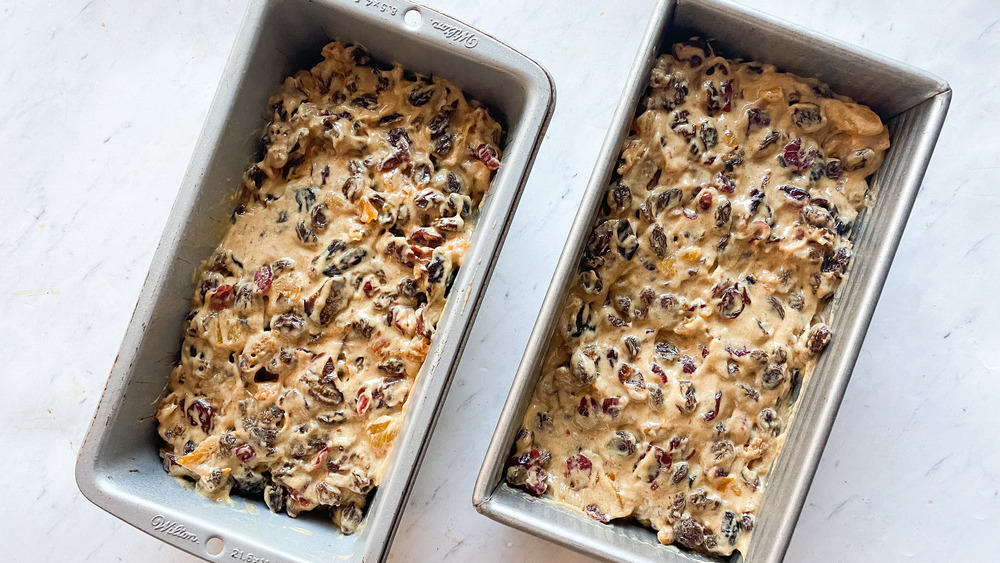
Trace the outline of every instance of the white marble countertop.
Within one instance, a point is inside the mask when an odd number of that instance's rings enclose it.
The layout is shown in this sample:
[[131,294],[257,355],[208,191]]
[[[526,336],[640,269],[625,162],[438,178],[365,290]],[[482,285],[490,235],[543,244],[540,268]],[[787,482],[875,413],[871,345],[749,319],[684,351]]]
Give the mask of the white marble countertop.
[[[10,0],[0,5],[0,151],[8,161],[0,181],[0,308],[11,330],[0,346],[0,377],[6,390],[0,415],[0,537],[6,537],[4,558],[13,561],[187,561],[193,559],[106,514],[80,496],[73,479],[74,461],[113,361],[244,11],[245,3],[190,0],[139,4],[125,0],[41,2]],[[950,3],[858,0],[791,4],[780,0],[742,0],[750,6],[940,75],[955,89],[952,107],[788,553],[787,561],[899,561],[992,560],[1000,547],[1000,451],[996,434],[1000,396],[1000,301],[989,294],[999,276],[1000,142],[996,114],[1000,99],[1000,4],[989,0],[958,0]],[[652,7],[648,1],[427,0],[427,4],[467,21],[535,58],[553,74],[559,92],[555,113],[390,554],[390,561],[579,561],[577,554],[482,518],[471,506],[472,486],[525,343]]]

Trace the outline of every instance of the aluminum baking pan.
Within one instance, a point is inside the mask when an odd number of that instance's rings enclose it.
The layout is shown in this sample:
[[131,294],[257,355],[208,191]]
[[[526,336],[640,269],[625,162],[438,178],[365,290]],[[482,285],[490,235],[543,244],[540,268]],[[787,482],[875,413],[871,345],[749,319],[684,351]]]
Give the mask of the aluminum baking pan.
[[717,51],[729,57],[773,63],[782,70],[822,79],[837,91],[872,107],[889,125],[892,148],[873,182],[878,195],[876,203],[856,225],[854,267],[831,305],[834,338],[800,397],[798,410],[758,508],[755,530],[746,554],[735,553],[728,561],[778,562],[783,558],[846,388],[900,238],[946,114],[951,95],[948,85],[936,77],[728,2],[703,0],[658,0],[621,101],[547,293],[476,484],[472,502],[480,512],[496,520],[595,557],[620,561],[719,561],[658,543],[653,531],[634,524],[604,525],[560,506],[545,497],[534,498],[502,481],[504,466],[530,399],[551,335],[562,308],[564,293],[574,279],[577,266],[643,91],[648,73],[658,53],[669,52],[670,44],[697,34],[712,38]]
[[[75,470],[78,484],[85,497],[133,526],[192,554],[205,558],[235,558],[245,561],[384,561],[404,504],[466,340],[554,103],[554,90],[548,74],[539,65],[500,42],[464,24],[425,7],[398,0],[253,0],[250,4],[147,277]],[[178,355],[182,324],[194,288],[191,270],[211,253],[229,224],[235,181],[253,160],[264,125],[268,98],[276,92],[283,77],[319,62],[321,48],[332,39],[365,44],[377,59],[399,62],[413,71],[445,77],[487,106],[505,127],[503,163],[484,201],[474,234],[435,338],[410,397],[403,423],[384,475],[359,533],[344,537],[326,518],[303,516],[297,519],[270,513],[263,502],[235,497],[233,504],[210,502],[163,472],[157,452],[155,409]]]

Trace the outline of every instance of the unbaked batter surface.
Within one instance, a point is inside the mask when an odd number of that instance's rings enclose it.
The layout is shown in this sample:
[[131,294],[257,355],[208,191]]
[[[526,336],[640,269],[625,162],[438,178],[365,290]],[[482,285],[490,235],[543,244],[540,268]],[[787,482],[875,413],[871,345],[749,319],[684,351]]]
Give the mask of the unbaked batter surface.
[[271,103],[263,158],[247,170],[232,226],[213,255],[201,266],[178,362],[157,413],[164,465],[169,474],[194,479],[198,493],[224,500],[234,488],[246,493],[262,493],[269,508],[294,516],[305,510],[330,509],[334,523],[346,534],[358,529],[369,493],[379,484],[387,455],[398,432],[405,405],[432,340],[447,297],[469,243],[472,224],[499,160],[500,127],[484,108],[445,80],[406,73],[400,66],[377,66],[362,47],[333,42],[323,48],[323,62],[286,79]]
[[697,39],[674,46],[672,55],[661,56],[649,75],[649,90],[620,156],[616,173],[580,263],[578,282],[569,292],[506,472],[507,480],[536,495],[545,494],[602,522],[631,517],[658,530],[658,540],[717,555],[746,550],[763,485],[783,442],[798,392],[832,335],[819,316],[849,266],[852,250],[849,238],[855,219],[870,197],[866,178],[877,169],[888,146],[888,132],[874,112],[830,91],[823,83],[775,71],[774,66],[732,61],[716,56],[706,42]]

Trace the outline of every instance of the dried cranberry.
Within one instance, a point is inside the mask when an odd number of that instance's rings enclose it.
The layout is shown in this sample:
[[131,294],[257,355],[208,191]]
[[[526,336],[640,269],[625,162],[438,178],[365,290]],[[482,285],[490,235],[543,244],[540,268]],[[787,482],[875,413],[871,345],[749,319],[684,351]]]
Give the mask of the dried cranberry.
[[621,410],[619,405],[620,401],[617,397],[604,398],[601,407],[603,412],[612,418],[616,418],[620,414]]
[[701,208],[706,211],[710,209],[712,205],[713,199],[712,192],[706,191],[698,198],[698,203]]
[[814,149],[804,152],[802,149],[802,140],[797,138],[785,145],[781,158],[784,165],[800,173],[810,169],[818,154]]
[[667,375],[659,365],[652,363],[650,366],[650,370],[660,378],[663,383],[667,383],[668,379]]
[[480,144],[473,152],[473,156],[483,162],[489,170],[496,170],[499,168],[500,164],[497,153],[495,148],[486,144]]
[[592,462],[588,457],[582,454],[576,454],[578,455],[570,456],[566,461],[567,473],[577,470],[585,472],[589,475],[592,469]]
[[205,433],[209,435],[214,419],[214,412],[209,402],[204,399],[198,399],[190,404],[186,410],[186,414],[189,421],[192,426],[200,426]]
[[356,410],[359,415],[363,415],[368,409],[371,401],[370,397],[366,394],[364,394],[364,389],[362,389],[358,397],[356,406]]
[[261,293],[267,293],[271,287],[273,279],[273,274],[271,266],[269,264],[265,264],[257,269],[254,278],[254,283],[257,289]]
[[219,286],[210,297],[210,307],[214,310],[219,311],[230,307],[233,305],[235,298],[233,285],[226,284],[225,285]]
[[610,521],[610,517],[606,514],[600,511],[596,505],[590,504],[585,507],[585,513],[592,518],[606,524]]
[[680,361],[682,368],[683,372],[688,374],[696,372],[696,366],[693,358],[689,355],[684,354],[680,357]]
[[243,462],[246,462],[252,458],[256,456],[254,449],[248,444],[242,444],[235,449],[235,454],[238,459]]

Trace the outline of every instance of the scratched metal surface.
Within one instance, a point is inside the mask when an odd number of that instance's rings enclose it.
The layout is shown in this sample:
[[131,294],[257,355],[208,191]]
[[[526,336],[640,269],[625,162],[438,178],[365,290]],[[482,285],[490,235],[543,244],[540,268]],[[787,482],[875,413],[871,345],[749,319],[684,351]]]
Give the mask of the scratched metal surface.
[[658,543],[653,531],[634,524],[603,525],[543,498],[537,499],[502,482],[503,469],[530,398],[555,323],[561,311],[564,292],[575,279],[577,265],[645,85],[646,76],[656,56],[675,42],[696,33],[710,37],[720,54],[776,64],[780,69],[825,80],[832,88],[874,108],[889,125],[892,148],[872,184],[878,191],[878,200],[854,230],[855,255],[850,276],[839,290],[830,309],[835,337],[803,392],[782,452],[768,478],[748,552],[731,556],[729,562],[779,562],[784,556],[845,391],[897,247],[950,103],[951,91],[946,83],[921,71],[798,28],[771,17],[724,1],[700,0],[659,0],[588,187],[530,338],[474,489],[475,508],[493,519],[595,557],[612,560],[676,562],[717,560]]
[[[400,0],[361,3],[349,0],[253,0],[248,9],[148,275],[76,467],[77,484],[88,499],[137,528],[196,556],[210,558],[219,553],[248,561],[384,561],[406,499],[494,265],[554,103],[554,90],[547,73],[536,63],[481,32],[430,9]],[[363,43],[381,60],[396,61],[413,70],[445,77],[492,109],[505,126],[504,163],[485,198],[476,229],[435,338],[411,395],[382,483],[369,506],[360,532],[344,537],[322,517],[304,515],[294,520],[268,512],[262,501],[235,497],[232,504],[211,502],[163,473],[157,451],[154,412],[177,357],[182,324],[193,289],[192,271],[215,247],[229,223],[235,182],[252,158],[265,124],[264,108],[283,77],[318,62],[321,47],[332,39]],[[406,23],[403,16],[412,10],[420,14],[420,23]]]

